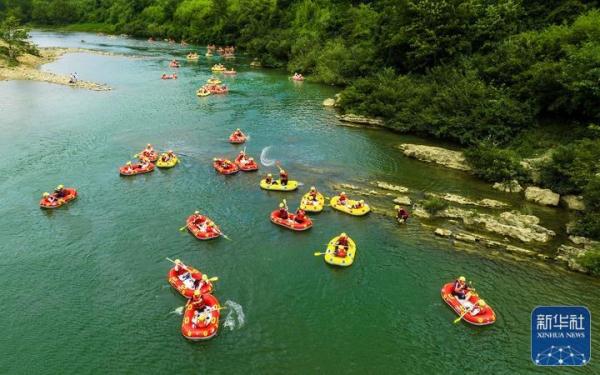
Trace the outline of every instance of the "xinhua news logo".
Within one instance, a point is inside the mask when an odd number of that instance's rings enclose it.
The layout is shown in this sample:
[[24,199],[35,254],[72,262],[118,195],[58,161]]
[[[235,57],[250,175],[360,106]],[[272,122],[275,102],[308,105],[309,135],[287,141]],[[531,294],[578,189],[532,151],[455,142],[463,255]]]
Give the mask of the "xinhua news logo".
[[591,356],[591,316],[589,310],[583,306],[539,306],[532,311],[531,320],[531,359],[537,366],[583,366],[590,362]]

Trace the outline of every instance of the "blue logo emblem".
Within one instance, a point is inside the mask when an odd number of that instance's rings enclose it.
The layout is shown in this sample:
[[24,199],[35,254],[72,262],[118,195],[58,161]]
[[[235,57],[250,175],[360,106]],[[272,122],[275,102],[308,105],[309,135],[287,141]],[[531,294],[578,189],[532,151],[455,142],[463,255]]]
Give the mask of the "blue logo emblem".
[[531,357],[534,363],[539,366],[582,366],[587,364],[591,357],[591,316],[589,310],[582,306],[539,306],[532,311],[531,320]]

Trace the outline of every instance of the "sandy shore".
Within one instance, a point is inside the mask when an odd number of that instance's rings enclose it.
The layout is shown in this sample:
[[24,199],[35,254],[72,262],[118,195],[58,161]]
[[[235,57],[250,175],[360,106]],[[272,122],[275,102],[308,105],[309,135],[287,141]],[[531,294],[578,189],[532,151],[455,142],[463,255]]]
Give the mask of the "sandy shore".
[[40,56],[26,55],[19,57],[20,65],[15,67],[8,67],[4,62],[0,62],[0,81],[5,80],[27,80],[51,83],[80,88],[96,91],[108,91],[112,89],[105,84],[81,80],[73,84],[69,83],[69,76],[42,71],[38,68],[42,65],[54,61],[66,53],[88,53],[112,56],[112,53],[78,48],[61,48],[53,47],[51,48],[39,48]]

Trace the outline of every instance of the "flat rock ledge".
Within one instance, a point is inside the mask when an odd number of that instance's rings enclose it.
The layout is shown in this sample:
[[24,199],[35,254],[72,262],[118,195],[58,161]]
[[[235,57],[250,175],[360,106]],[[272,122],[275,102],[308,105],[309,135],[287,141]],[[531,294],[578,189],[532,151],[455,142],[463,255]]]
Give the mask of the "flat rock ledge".
[[502,208],[510,206],[506,203],[491,199],[486,198],[479,200],[473,200],[469,198],[454,194],[447,193],[445,194],[425,193],[426,197],[433,197],[445,200],[449,202],[457,203],[463,205],[470,205],[488,208]]
[[397,147],[407,156],[421,161],[438,164],[449,168],[464,171],[469,171],[472,169],[468,164],[463,153],[459,151],[455,151],[433,146],[410,144],[402,144]]
[[372,118],[364,116],[353,114],[345,114],[343,115],[336,115],[336,118],[343,122],[347,122],[357,124],[375,126],[384,126],[384,121],[380,118]]
[[560,195],[554,192],[549,189],[545,189],[533,186],[529,186],[525,191],[525,196],[526,200],[542,205],[551,206],[558,206],[560,198]]

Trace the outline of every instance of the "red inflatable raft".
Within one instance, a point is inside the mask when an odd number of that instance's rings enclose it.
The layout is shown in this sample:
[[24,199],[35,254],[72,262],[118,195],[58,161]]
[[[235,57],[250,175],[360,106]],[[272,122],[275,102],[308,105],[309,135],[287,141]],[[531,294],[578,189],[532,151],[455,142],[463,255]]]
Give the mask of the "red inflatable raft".
[[271,213],[270,218],[273,223],[295,231],[303,231],[312,228],[312,222],[308,216],[304,216],[304,220],[300,221],[301,222],[296,221],[296,215],[288,212],[288,219],[281,219],[279,216],[279,210],[276,210]]
[[189,300],[186,306],[182,321],[181,330],[182,334],[185,338],[193,341],[206,340],[212,338],[217,334],[219,326],[220,308],[219,301],[212,294],[205,294],[201,296],[206,306],[202,307],[195,305]]
[[159,158],[158,152],[154,151],[148,152],[144,150],[138,154],[139,159],[140,158],[145,157],[151,162],[155,162],[158,160],[158,156]]
[[225,175],[230,175],[239,172],[239,169],[237,165],[227,160],[228,164],[227,168],[223,166],[223,161],[225,160],[218,160],[213,162],[213,166],[218,173]]
[[[202,240],[207,240],[219,237],[221,234],[220,228],[214,224],[214,222],[207,217],[202,215],[197,216],[193,214],[188,217],[186,222],[187,224],[187,228],[197,239]],[[202,217],[206,219],[206,224],[210,224],[214,226],[214,229],[209,229],[207,227],[203,230],[198,227],[194,222],[197,217]]]
[[[178,271],[175,266],[169,270],[168,277],[169,284],[183,296],[187,298],[192,298],[195,290],[195,286],[201,282],[202,278],[202,273],[198,270],[190,266],[179,267]],[[207,280],[200,289],[202,294],[211,293],[214,289],[213,284]]]
[[[62,198],[57,198],[54,202],[50,202],[47,198],[42,198],[39,203],[41,208],[45,208],[49,209],[61,207],[64,204],[75,199],[77,196],[77,191],[73,188],[63,188],[68,194]],[[50,194],[53,196],[55,194]]]
[[[463,320],[471,324],[480,326],[493,324],[495,322],[496,318],[494,311],[488,304],[482,307],[479,306],[474,308],[463,316]],[[441,290],[441,298],[460,316],[465,312],[465,308],[452,293],[455,284],[451,282],[444,285]],[[480,299],[476,292],[471,292],[469,299],[470,304],[476,305]]]
[[149,164],[147,168],[141,168],[141,164],[132,164],[131,166],[131,170],[128,169],[127,165],[120,167],[119,170],[120,174],[124,176],[129,176],[141,174],[151,172],[153,171],[155,167],[154,164],[150,163]]
[[229,138],[229,142],[233,144],[244,144],[247,139],[248,138],[244,135],[243,134],[240,136],[235,135],[235,133],[232,133]]
[[245,171],[255,171],[259,169],[258,164],[253,160],[249,160],[244,164],[241,163],[242,155],[238,155],[235,160],[235,164],[239,167],[240,170]]

